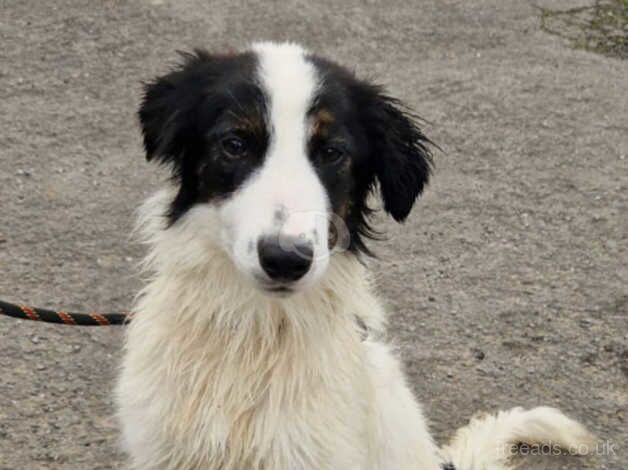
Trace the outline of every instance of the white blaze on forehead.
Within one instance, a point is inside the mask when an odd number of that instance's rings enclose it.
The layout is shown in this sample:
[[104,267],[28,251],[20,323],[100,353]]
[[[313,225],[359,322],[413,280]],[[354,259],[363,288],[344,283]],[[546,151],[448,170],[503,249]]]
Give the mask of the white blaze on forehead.
[[257,250],[257,241],[268,236],[279,236],[311,243],[314,248],[314,261],[309,271],[299,282],[304,285],[318,278],[325,271],[328,261],[329,200],[326,191],[308,156],[308,113],[316,96],[319,81],[316,68],[307,58],[305,50],[294,44],[258,43],[252,48],[258,59],[257,80],[265,95],[267,113],[266,124],[269,135],[269,144],[261,166],[220,208],[225,227],[223,238],[230,250],[239,269],[257,279],[265,275],[259,262]]
[[269,118],[277,147],[285,142],[289,137],[289,131],[295,131],[299,133],[291,137],[295,144],[304,145],[306,133],[306,120],[307,112],[311,105],[318,85],[316,70],[312,63],[306,60],[306,52],[298,45],[290,43],[277,44],[273,43],[257,43],[252,47],[259,57],[259,77],[270,101]]
[[290,43],[277,44],[273,43],[259,43],[252,46],[259,59],[258,78],[268,100],[267,124],[269,128],[270,138],[269,147],[259,178],[270,204],[286,210],[287,216],[281,232],[294,232],[305,229],[303,212],[318,212],[317,218],[327,210],[327,196],[317,175],[309,160],[307,151],[308,129],[308,113],[316,94],[318,86],[318,78],[316,68],[306,57],[306,51],[298,45]]

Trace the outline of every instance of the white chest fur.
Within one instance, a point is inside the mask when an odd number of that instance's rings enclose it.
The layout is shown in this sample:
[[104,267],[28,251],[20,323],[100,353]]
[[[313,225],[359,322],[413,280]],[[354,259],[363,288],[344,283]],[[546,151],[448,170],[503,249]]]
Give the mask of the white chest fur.
[[[128,330],[126,355],[118,389],[120,409],[125,441],[139,469],[229,470],[234,469],[309,469],[366,468],[369,460],[367,441],[370,398],[365,350],[351,310],[361,306],[338,303],[336,293],[330,290],[319,299],[303,297],[280,303],[255,295],[246,297],[221,291],[220,286],[204,283],[205,277],[197,272],[165,277],[157,276],[146,290],[138,306],[138,313]],[[371,297],[366,293],[357,296],[352,297],[361,303]]]

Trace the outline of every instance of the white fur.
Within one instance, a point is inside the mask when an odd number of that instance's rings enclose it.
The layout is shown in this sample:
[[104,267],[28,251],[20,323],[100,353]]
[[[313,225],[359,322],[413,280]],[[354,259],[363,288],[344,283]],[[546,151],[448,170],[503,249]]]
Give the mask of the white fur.
[[586,454],[595,447],[595,441],[591,434],[579,423],[568,418],[557,409],[546,407],[538,407],[531,410],[516,408],[506,411],[501,411],[496,415],[481,415],[471,420],[469,425],[457,431],[451,442],[442,450],[451,461],[462,463],[459,468],[473,470],[503,470],[505,463],[516,451],[514,445],[520,443],[542,446],[553,446],[552,453],[562,450],[572,455]]
[[458,470],[503,470],[509,455],[503,446],[516,442],[551,442],[567,447],[591,443],[587,431],[555,410],[537,409],[527,412],[516,410],[475,421],[458,432],[451,445],[439,451],[431,439],[421,409],[409,390],[398,360],[386,344],[370,339],[362,341],[353,316],[359,314],[373,333],[384,330],[384,312],[373,295],[365,268],[348,253],[335,254],[318,286],[286,298],[271,298],[245,282],[226,252],[216,244],[215,229],[219,212],[209,205],[193,209],[178,224],[166,230],[163,215],[173,192],[164,190],[149,200],[142,209],[144,234],[151,247],[146,266],[155,273],[139,299],[137,313],[127,330],[126,350],[117,396],[125,446],[131,456],[133,470],[318,470],[329,469],[382,470],[438,470],[441,462],[452,460]]
[[[478,420],[459,431],[451,444],[440,451],[431,438],[421,408],[410,391],[399,362],[387,344],[374,338],[384,331],[385,316],[363,265],[350,252],[328,255],[326,236],[320,236],[314,266],[299,290],[287,297],[274,297],[250,284],[260,273],[250,244],[266,233],[276,230],[313,237],[314,229],[326,235],[328,219],[311,216],[329,211],[324,191],[305,155],[306,112],[318,83],[314,71],[298,46],[264,44],[254,47],[260,58],[260,79],[270,99],[271,143],[265,165],[225,202],[197,204],[169,228],[164,217],[175,190],[166,188],[147,201],[141,211],[141,229],[149,248],[145,269],[152,274],[136,305],[134,319],[127,328],[126,351],[117,391],[118,414],[122,424],[124,445],[131,458],[131,468],[141,470],[439,470],[442,463],[452,460],[458,470],[504,470],[509,456],[503,447],[519,440],[534,443],[553,441],[567,447],[589,442],[589,436],[581,426],[552,409],[516,410]],[[271,225],[277,208],[289,213],[285,224],[279,227]],[[355,320],[357,314],[367,326],[372,336],[364,340]]]
[[[259,43],[252,47],[259,59],[259,82],[267,97],[269,110],[267,120],[270,133],[270,143],[263,165],[221,208],[220,212],[224,229],[223,239],[241,272],[251,279],[262,283],[269,280],[260,265],[257,254],[257,240],[266,235],[297,237],[311,242],[314,247],[313,265],[308,272],[294,287],[301,288],[313,284],[325,270],[329,256],[328,242],[329,206],[325,190],[309,160],[306,147],[308,131],[307,112],[312,104],[318,84],[318,79],[313,65],[305,60],[303,48],[294,44]],[[279,219],[274,215],[279,212],[283,215]]]

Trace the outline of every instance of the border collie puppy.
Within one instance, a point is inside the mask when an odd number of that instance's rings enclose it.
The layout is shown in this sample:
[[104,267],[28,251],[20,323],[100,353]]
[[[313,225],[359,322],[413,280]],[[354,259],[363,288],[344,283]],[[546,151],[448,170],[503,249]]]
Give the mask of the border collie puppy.
[[126,352],[117,392],[119,415],[132,469],[150,470],[504,470],[514,443],[555,444],[568,449],[585,449],[592,439],[583,427],[552,408],[518,409],[476,419],[456,433],[450,445],[439,449],[431,437],[421,408],[410,390],[398,359],[381,337],[386,317],[360,258],[370,234],[368,196],[377,189],[385,211],[401,223],[428,182],[430,171],[429,141],[396,100],[332,62],[311,54],[294,44],[261,43],[240,54],[216,55],[201,51],[186,56],[179,67],[147,85],[139,114],[147,158],[169,164],[173,173],[172,183],[150,199],[141,209],[141,228],[150,249],[146,264],[152,276],[140,296],[126,340]]

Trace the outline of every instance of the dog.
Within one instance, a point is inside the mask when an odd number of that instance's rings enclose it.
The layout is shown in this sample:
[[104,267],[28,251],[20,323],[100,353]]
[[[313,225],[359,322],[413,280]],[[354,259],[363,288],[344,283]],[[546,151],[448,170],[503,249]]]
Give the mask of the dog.
[[588,449],[594,440],[584,427],[553,408],[516,409],[476,418],[455,434],[449,445],[439,448],[430,435],[422,410],[409,387],[398,358],[383,337],[386,315],[373,290],[364,261],[373,232],[369,225],[373,193],[380,193],[385,213],[403,223],[430,178],[432,145],[408,110],[379,87],[359,79],[346,69],[292,43],[258,43],[242,53],[214,54],[199,50],[185,55],[180,65],[146,85],[139,116],[147,159],[163,163],[172,169],[172,180],[140,208],[140,232],[149,248],[145,264],[151,278],[137,299],[136,313],[127,330],[125,354],[117,388],[117,404],[124,442],[133,470],[500,470],[508,468],[513,444],[558,445],[565,449]]

